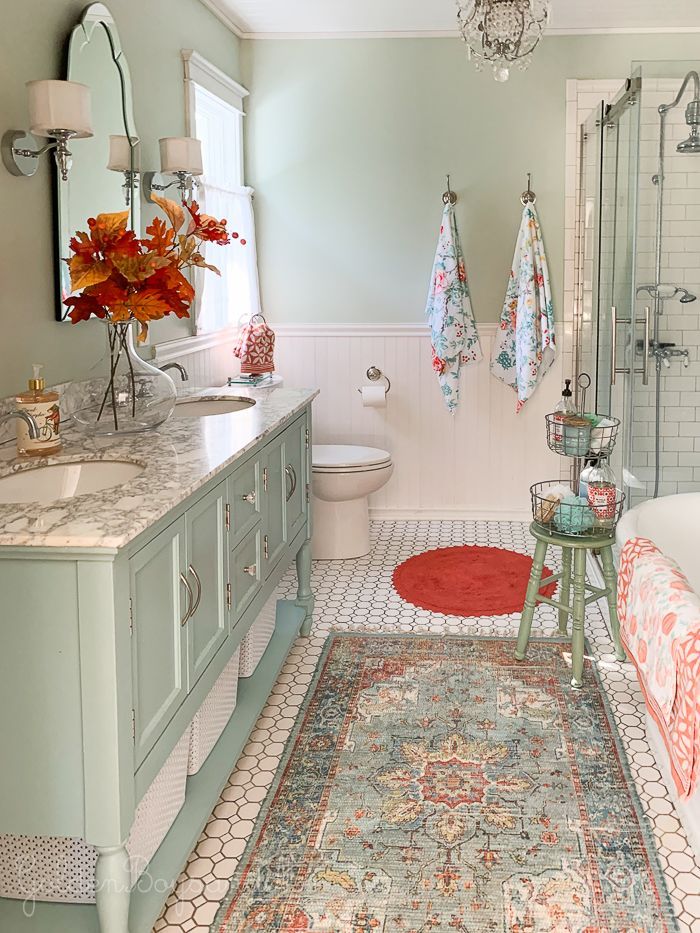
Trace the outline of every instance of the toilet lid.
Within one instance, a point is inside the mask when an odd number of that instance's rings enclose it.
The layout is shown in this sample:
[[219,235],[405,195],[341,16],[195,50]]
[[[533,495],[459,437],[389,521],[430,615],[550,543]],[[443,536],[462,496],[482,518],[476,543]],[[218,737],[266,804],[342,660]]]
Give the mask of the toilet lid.
[[312,460],[313,467],[326,470],[333,469],[345,469],[363,467],[376,467],[390,462],[391,456],[387,451],[377,448],[349,445],[313,445]]

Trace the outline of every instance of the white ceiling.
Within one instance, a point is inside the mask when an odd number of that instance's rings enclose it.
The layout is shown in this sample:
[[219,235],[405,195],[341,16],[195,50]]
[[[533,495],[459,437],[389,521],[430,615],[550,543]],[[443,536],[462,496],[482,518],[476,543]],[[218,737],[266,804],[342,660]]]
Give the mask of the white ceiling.
[[[456,0],[202,0],[242,35],[260,36],[269,35],[444,35],[456,32]],[[700,30],[700,0],[553,0],[550,33],[571,33]]]

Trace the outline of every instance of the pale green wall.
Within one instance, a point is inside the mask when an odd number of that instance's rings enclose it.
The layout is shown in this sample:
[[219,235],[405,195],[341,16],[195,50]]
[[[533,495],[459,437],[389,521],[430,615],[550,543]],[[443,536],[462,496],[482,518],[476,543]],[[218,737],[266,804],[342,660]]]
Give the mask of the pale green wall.
[[[61,325],[54,322],[53,221],[49,161],[45,159],[36,177],[29,179],[12,177],[0,164],[0,202],[3,206],[0,233],[0,398],[25,387],[31,361],[45,362],[47,381],[57,383],[82,375],[101,353],[104,336],[100,324]],[[158,168],[158,137],[184,134],[184,92],[181,48],[194,48],[233,77],[239,78],[239,41],[197,0],[106,0],[113,13],[130,66],[134,92],[137,127],[143,142],[143,165]],[[4,9],[0,49],[3,79],[0,83],[0,111],[4,130],[12,127],[23,128],[27,125],[26,80],[63,76],[62,59],[65,41],[86,4],[85,0],[17,0]],[[169,336],[174,332],[165,325],[160,332]]]
[[699,36],[558,37],[544,40],[528,73],[514,72],[508,84],[498,85],[488,73],[477,74],[460,40],[445,39],[263,41],[244,44],[244,79],[252,91],[249,105],[247,179],[257,190],[258,240],[265,308],[274,322],[422,321],[447,171],[452,173],[476,316],[480,321],[495,321],[500,314],[521,208],[519,197],[531,170],[553,277],[557,313],[562,311],[566,78],[625,77],[633,59],[700,58]]

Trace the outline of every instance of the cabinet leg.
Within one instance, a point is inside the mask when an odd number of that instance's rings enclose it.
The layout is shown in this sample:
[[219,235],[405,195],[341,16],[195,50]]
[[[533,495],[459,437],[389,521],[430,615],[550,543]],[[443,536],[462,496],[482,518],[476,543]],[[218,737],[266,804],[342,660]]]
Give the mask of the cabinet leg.
[[124,846],[98,848],[98,856],[96,866],[96,904],[99,921],[100,933],[129,933],[128,923],[130,902],[131,884],[130,861],[128,853]]
[[573,594],[572,649],[572,676],[571,685],[575,688],[581,688],[583,684],[583,677],[585,638],[584,630],[586,609],[585,605],[586,593],[585,585],[586,581],[586,549],[577,547],[574,554]]
[[301,627],[301,634],[306,637],[310,634],[313,618],[313,612],[315,600],[311,587],[311,541],[307,539],[296,554],[296,563],[298,583],[296,605],[304,609],[306,614]]
[[521,618],[515,654],[516,659],[522,661],[525,657],[537,601],[542,574],[548,546],[546,542],[538,539],[536,546],[525,602]]
[[601,558],[607,593],[612,637],[616,658],[620,661],[626,661],[626,654],[621,642],[620,635],[619,621],[617,611],[617,576],[614,564],[611,547],[606,547],[601,550]]

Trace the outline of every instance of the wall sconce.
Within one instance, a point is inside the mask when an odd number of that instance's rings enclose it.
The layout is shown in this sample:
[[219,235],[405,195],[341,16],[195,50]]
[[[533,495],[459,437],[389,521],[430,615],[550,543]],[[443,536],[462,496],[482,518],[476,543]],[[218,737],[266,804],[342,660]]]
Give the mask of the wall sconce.
[[[174,186],[178,187],[183,202],[190,200],[197,185],[196,176],[203,175],[203,169],[200,139],[188,137],[168,137],[159,140],[160,149],[161,169],[159,173],[144,173],[144,190],[149,200],[153,192],[160,193]],[[175,175],[175,180],[169,182],[162,176]]]
[[[68,147],[68,141],[73,138],[87,138],[93,135],[91,118],[90,91],[86,85],[75,82],[59,80],[40,80],[27,82],[30,131],[10,130],[5,133],[2,140],[2,156],[5,166],[13,175],[31,177],[37,172],[39,156],[53,149],[62,180],[67,182],[72,155]],[[36,136],[54,140],[40,148],[36,148]]]
[[131,192],[138,190],[140,170],[140,160],[139,141],[138,137],[128,137],[124,135],[109,135],[109,157],[107,167],[109,171],[121,172],[124,176],[124,183],[123,188],[126,206],[130,207]]

